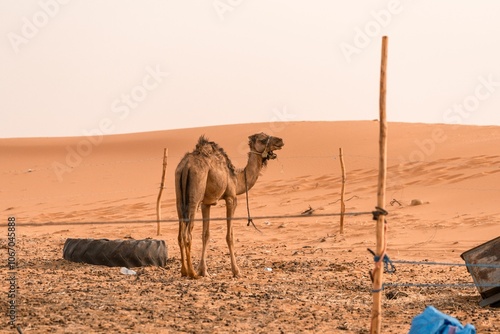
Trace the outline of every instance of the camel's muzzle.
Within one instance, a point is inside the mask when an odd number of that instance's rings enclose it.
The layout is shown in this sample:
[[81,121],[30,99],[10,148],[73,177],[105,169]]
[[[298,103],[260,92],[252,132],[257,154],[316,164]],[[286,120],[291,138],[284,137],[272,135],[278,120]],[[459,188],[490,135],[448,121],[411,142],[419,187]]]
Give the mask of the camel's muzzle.
[[277,158],[277,156],[273,151],[269,151],[267,155],[267,159],[272,160]]
[[277,155],[272,151],[275,150],[280,150],[284,145],[284,144],[281,138],[275,138],[277,137],[273,138],[277,140],[277,141],[271,145],[270,144],[270,148],[267,154],[268,155],[267,158],[268,159],[272,160],[277,158]]

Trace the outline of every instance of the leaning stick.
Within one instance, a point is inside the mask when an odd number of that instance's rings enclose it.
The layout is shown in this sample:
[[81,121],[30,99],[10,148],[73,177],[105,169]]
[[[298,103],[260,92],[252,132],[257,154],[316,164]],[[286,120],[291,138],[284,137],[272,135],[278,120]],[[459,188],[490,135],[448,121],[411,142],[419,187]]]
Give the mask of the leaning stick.
[[168,161],[168,149],[164,148],[163,163],[163,167],[161,181],[160,188],[157,200],[156,212],[157,214],[157,235],[160,235],[160,231],[161,211],[161,198],[165,183],[165,178]]
[[[386,110],[386,79],[387,57],[387,48],[388,40],[387,36],[383,36],[382,41],[381,66],[380,79],[380,94],[379,101],[380,117],[379,124],[380,128],[379,139],[379,171],[378,180],[377,203],[378,208],[384,209],[385,203],[386,174],[387,164],[387,133]],[[377,219],[376,230],[376,254],[379,260],[375,263],[375,267],[373,273],[373,302],[371,316],[371,328],[370,333],[380,333],[382,318],[381,305],[383,281],[383,271],[382,260],[384,256],[386,243],[385,240],[385,218],[383,214],[379,214]]]
[[342,176],[341,194],[340,203],[340,234],[344,234],[344,222],[345,204],[344,200],[345,188],[345,183],[346,179],[345,172],[345,168],[344,164],[342,148],[339,148],[339,157],[341,166]]

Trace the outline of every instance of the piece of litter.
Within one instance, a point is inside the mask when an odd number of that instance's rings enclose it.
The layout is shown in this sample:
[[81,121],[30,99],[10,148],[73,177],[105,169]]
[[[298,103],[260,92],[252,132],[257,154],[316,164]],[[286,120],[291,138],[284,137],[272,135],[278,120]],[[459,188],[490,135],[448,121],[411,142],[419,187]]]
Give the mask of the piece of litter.
[[122,274],[129,275],[136,275],[136,272],[133,270],[129,269],[125,267],[121,267],[120,271]]
[[303,215],[310,215],[316,210],[314,209],[309,205],[309,208],[306,210],[300,213]]

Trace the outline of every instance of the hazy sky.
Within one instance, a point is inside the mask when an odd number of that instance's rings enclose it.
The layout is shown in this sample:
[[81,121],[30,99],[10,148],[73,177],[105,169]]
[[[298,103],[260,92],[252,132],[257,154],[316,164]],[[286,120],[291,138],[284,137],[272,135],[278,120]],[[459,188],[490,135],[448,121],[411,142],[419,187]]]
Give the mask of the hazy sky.
[[420,0],[383,1],[215,0],[192,1],[130,0],[0,0],[1,70],[0,90],[1,108],[0,137],[77,136],[99,131],[105,134],[123,133],[237,123],[309,120],[369,120],[378,118],[378,105],[381,35],[389,35],[387,114],[390,121],[500,125],[500,1]]

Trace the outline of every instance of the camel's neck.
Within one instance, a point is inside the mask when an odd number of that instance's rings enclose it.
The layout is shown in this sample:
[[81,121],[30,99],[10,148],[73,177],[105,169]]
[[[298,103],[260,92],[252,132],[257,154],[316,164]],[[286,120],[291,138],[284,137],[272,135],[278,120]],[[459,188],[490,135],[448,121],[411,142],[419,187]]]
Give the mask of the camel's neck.
[[[255,184],[258,178],[263,165],[262,156],[259,154],[250,153],[246,167],[242,170],[237,173],[237,188],[236,190],[238,195],[245,193],[246,189],[250,190]],[[246,179],[244,178],[246,173]]]

